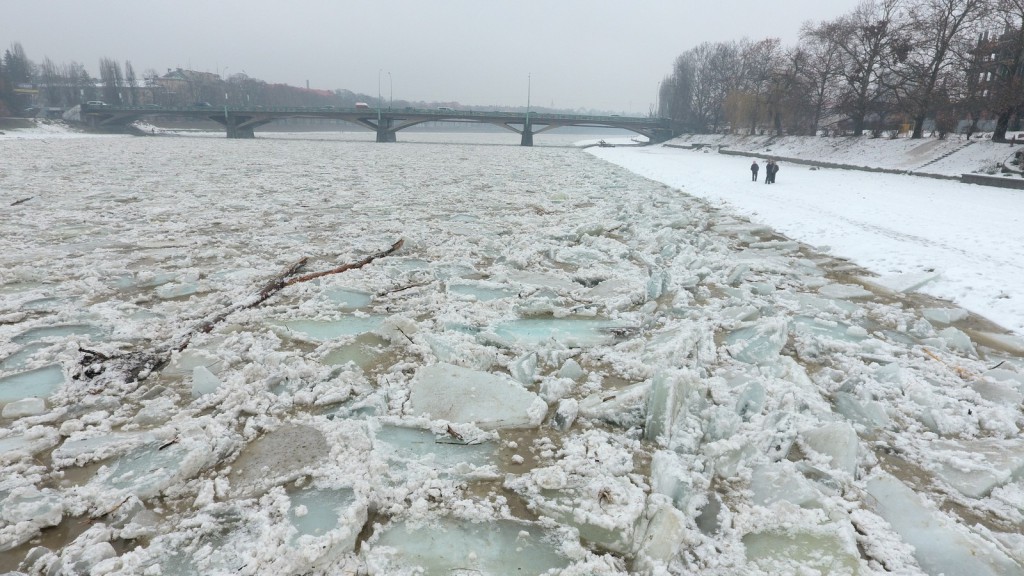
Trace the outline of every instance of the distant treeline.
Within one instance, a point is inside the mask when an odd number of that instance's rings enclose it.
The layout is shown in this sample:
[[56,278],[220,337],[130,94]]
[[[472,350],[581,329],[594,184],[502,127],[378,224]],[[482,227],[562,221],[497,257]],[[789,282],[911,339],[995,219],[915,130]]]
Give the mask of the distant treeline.
[[[151,68],[139,75],[130,60],[122,63],[110,58],[101,58],[99,62],[99,78],[91,76],[83,64],[75,62],[57,64],[46,56],[40,64],[29,59],[20,43],[14,41],[0,60],[0,116],[34,116],[48,108],[64,109],[89,101],[102,101],[108,104],[169,107],[190,105],[201,102],[216,105],[286,107],[354,107],[357,102],[365,102],[371,106],[429,108],[440,106],[466,108],[457,102],[435,102],[392,100],[389,94],[379,100],[377,95],[357,93],[344,89],[314,89],[267,82],[238,72],[222,78],[220,74],[176,68],[162,74]],[[484,107],[489,110],[524,111],[522,106],[513,107],[496,105]],[[533,106],[536,111],[565,111]]]
[[909,131],[914,138],[922,137],[927,125],[941,135],[959,129],[969,133],[983,120],[995,126],[994,139],[1003,140],[1008,129],[1019,129],[1024,102],[1024,0],[866,0],[850,13],[830,21],[803,24],[798,45],[786,48],[776,39],[704,43],[681,54],[659,88],[658,115],[672,118],[690,132],[717,132],[816,134],[823,130],[855,134]]

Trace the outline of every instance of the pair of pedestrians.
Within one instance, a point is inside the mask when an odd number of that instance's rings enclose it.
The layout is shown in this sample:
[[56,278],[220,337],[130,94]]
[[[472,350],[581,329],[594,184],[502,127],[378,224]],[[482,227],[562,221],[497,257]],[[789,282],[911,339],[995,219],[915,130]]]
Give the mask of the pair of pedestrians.
[[[775,183],[775,178],[779,169],[778,164],[771,160],[769,160],[766,165],[766,170],[765,183],[768,184]],[[752,181],[756,182],[758,177],[759,168],[760,168],[756,160],[752,164],[750,168],[752,175]]]

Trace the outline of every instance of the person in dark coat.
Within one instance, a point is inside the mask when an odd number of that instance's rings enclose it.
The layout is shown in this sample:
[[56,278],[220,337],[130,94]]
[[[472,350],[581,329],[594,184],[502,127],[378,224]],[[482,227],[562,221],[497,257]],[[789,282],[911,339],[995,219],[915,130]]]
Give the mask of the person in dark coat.
[[752,172],[752,181],[756,182],[758,178],[759,166],[755,159],[750,167],[750,171]]
[[768,160],[765,166],[765,177],[764,184],[770,184],[772,175],[773,165],[773,160]]
[[776,177],[777,171],[778,173],[779,167],[776,162],[772,161],[769,168],[768,174],[769,182],[771,183],[775,183]]

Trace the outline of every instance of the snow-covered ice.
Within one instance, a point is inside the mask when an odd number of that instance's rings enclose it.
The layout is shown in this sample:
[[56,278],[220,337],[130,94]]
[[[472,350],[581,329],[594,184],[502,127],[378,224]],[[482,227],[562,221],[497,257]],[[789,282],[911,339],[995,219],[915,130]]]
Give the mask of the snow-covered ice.
[[[1020,299],[1024,193],[913,176],[802,167],[784,162],[775,186],[749,182],[749,156],[718,154],[713,147],[945,175],[976,171],[1008,151],[989,142],[707,137],[705,148],[569,146],[572,138],[544,133],[534,148],[520,147],[506,135],[410,134],[397,144],[377,145],[365,133],[265,135],[253,140],[164,135],[148,138],[68,136],[53,130],[0,136],[0,201],[7,206],[0,237],[0,570],[35,574],[703,574],[1019,574],[1024,572],[1024,357],[1024,304]],[[404,247],[361,268],[285,287],[257,307],[236,310],[207,332],[195,327],[253,295],[290,263],[308,256],[305,272],[330,269],[382,250],[401,238]],[[161,350],[167,365],[141,362]]]

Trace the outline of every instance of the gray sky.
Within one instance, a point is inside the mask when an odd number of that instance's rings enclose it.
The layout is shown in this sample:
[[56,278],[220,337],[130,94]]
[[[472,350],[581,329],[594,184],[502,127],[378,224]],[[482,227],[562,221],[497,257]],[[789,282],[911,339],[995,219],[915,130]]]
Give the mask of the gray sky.
[[0,49],[20,41],[29,57],[38,64],[46,55],[56,62],[79,61],[96,75],[100,57],[130,60],[139,74],[150,67],[164,74],[168,68],[181,67],[229,75],[240,72],[267,81],[329,89],[344,88],[369,94],[378,93],[378,77],[383,98],[435,101],[454,101],[473,106],[526,104],[528,88],[533,105],[645,114],[656,101],[658,85],[678,55],[701,42],[779,37],[785,45],[795,44],[801,22],[835,18],[852,10],[859,0],[640,0],[614,2],[603,0],[365,0],[42,0],[5,2],[0,23]]

